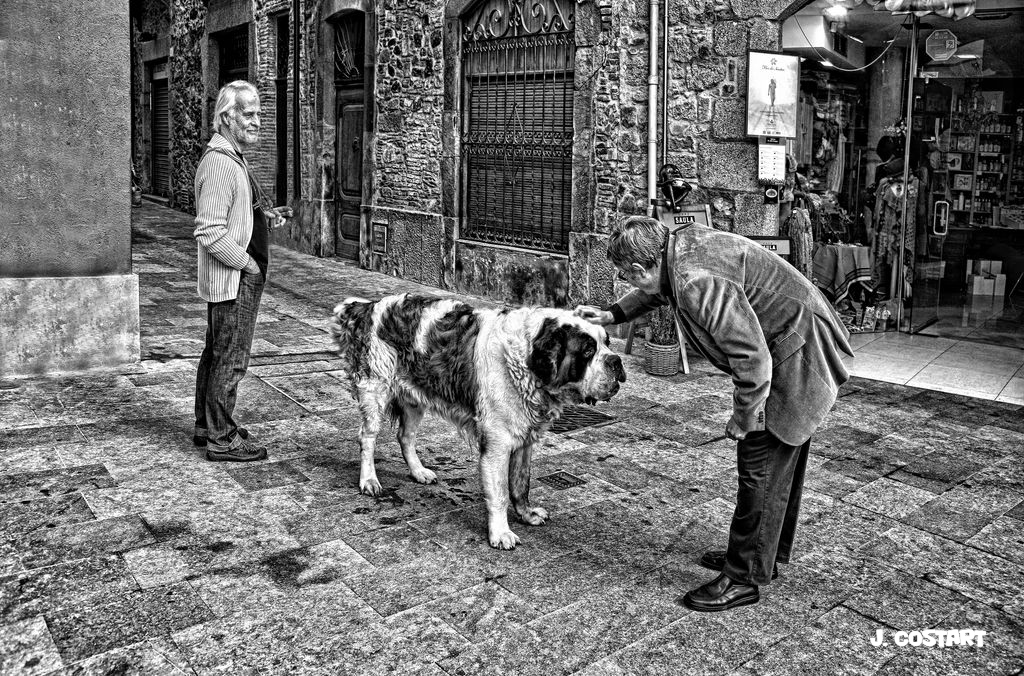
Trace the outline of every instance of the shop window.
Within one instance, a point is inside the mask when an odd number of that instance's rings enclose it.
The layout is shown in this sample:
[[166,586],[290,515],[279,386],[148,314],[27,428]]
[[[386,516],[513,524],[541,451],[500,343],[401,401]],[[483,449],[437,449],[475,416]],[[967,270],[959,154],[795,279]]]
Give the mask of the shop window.
[[249,28],[246,24],[217,35],[218,57],[218,88],[234,80],[248,80],[249,68]]
[[562,253],[567,252],[571,218],[574,76],[574,0],[482,0],[462,16],[462,175],[463,215],[461,233],[463,239]]

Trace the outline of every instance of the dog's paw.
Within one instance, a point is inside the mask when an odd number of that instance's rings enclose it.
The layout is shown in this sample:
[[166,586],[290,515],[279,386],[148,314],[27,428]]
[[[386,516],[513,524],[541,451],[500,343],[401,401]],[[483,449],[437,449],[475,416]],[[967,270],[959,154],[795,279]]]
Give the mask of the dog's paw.
[[531,507],[525,511],[519,514],[520,519],[525,523],[534,526],[543,525],[549,517],[548,513],[543,507]]
[[359,485],[361,494],[377,497],[381,495],[382,491],[382,487],[376,477],[374,477],[369,479],[361,480]]
[[410,470],[410,475],[418,482],[422,484],[433,484],[437,482],[437,477],[434,471],[424,468],[420,468],[417,470]]
[[490,545],[495,548],[505,550],[512,550],[520,543],[520,539],[513,531],[506,531],[499,534],[491,534],[489,538]]

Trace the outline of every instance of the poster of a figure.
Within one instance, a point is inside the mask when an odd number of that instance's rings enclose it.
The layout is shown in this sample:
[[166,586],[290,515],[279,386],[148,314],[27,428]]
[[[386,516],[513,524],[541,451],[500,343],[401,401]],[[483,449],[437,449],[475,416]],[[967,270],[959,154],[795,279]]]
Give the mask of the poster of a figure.
[[751,51],[748,55],[747,118],[747,135],[795,138],[797,134],[797,108],[799,96],[799,57],[775,53]]

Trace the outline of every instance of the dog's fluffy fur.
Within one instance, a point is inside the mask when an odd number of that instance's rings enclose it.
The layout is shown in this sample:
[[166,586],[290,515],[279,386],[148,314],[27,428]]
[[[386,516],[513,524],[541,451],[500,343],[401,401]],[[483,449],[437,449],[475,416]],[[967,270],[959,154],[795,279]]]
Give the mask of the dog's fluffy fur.
[[488,510],[488,535],[491,546],[512,550],[520,540],[508,525],[507,510],[510,502],[521,521],[536,526],[547,520],[547,511],[529,502],[530,463],[534,446],[568,402],[609,400],[626,378],[620,358],[609,349],[606,331],[560,309],[477,310],[460,301],[402,294],[385,297],[375,302],[350,297],[335,308],[332,332],[363,421],[359,432],[361,450],[360,491],[370,495],[381,494],[374,463],[375,442],[385,415],[398,423],[398,440],[412,477],[420,483],[435,483],[436,474],[422,465],[416,453],[416,428],[427,411],[451,420],[479,449],[482,487]]

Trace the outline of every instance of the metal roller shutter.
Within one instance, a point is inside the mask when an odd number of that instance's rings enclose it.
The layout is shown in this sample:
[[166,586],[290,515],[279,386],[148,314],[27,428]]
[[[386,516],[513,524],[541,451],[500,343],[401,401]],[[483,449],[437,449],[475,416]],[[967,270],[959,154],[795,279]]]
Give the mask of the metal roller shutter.
[[153,149],[152,156],[153,165],[152,172],[154,192],[161,196],[170,197],[171,185],[171,170],[169,150],[170,141],[169,92],[167,80],[154,80],[152,84],[152,145]]

